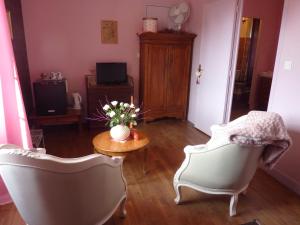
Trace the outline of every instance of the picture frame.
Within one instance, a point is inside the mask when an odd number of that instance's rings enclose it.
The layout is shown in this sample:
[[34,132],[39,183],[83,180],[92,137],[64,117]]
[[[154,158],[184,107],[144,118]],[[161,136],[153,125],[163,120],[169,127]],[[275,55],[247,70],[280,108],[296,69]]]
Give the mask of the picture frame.
[[113,20],[102,20],[101,23],[101,42],[104,44],[117,44],[118,42],[118,22]]

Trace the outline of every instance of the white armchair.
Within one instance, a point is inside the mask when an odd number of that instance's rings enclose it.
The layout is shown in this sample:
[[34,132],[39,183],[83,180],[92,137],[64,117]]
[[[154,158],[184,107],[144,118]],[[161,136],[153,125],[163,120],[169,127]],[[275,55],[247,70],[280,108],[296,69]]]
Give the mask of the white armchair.
[[184,186],[209,194],[222,194],[231,196],[230,207],[230,216],[236,215],[236,207],[238,200],[238,195],[247,189],[248,185],[255,173],[258,163],[263,151],[264,146],[244,146],[236,144],[232,144],[219,141],[216,146],[210,145],[187,146],[184,150],[186,156],[181,166],[177,171],[174,177],[173,185],[177,196],[175,202],[179,205],[181,198],[181,187]]
[[104,223],[109,219],[119,206],[121,206],[121,216],[125,216],[126,212],[124,207],[126,198],[126,183],[122,173],[122,158],[111,158],[98,154],[94,154],[79,158],[65,159],[45,154],[29,151],[8,145],[0,146],[0,173],[13,200],[17,208],[25,222],[30,225],[99,225]]

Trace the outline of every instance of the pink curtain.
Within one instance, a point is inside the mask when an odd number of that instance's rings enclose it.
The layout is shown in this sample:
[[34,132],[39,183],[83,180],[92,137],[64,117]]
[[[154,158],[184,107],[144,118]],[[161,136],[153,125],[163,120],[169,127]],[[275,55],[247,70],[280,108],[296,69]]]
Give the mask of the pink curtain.
[[[10,34],[10,27],[9,27],[7,14],[4,3],[4,0],[0,0],[0,144],[10,143],[27,148],[33,147],[32,146],[30,135],[20,87],[12,46]],[[0,176],[0,205],[11,201],[1,177]]]

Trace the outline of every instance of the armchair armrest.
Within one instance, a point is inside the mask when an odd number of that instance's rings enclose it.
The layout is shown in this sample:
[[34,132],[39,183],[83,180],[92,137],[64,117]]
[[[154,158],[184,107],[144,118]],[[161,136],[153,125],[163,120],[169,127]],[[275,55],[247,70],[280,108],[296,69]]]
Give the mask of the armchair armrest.
[[199,145],[195,145],[191,146],[193,145],[188,145],[184,148],[184,152],[188,154],[193,153],[199,153],[201,151],[205,150],[206,145],[205,144],[201,144]]
[[217,150],[218,148],[219,147],[213,148],[207,148],[209,147],[205,144],[200,144],[202,145],[195,145],[193,146],[189,145],[184,148],[184,152],[187,154],[185,155],[196,154],[198,153],[201,154]]

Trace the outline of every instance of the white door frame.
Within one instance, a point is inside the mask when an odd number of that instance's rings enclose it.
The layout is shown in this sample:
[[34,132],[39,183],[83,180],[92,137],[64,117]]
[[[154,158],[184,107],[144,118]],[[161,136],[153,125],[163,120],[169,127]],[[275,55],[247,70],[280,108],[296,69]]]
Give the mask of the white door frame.
[[235,18],[236,16],[233,32],[232,47],[230,61],[230,68],[227,86],[226,101],[224,108],[224,114],[223,123],[226,123],[230,121],[231,111],[232,107],[232,103],[234,87],[235,80],[236,70],[238,55],[239,40],[240,34],[240,29],[243,10],[244,0],[237,0],[236,13]]

